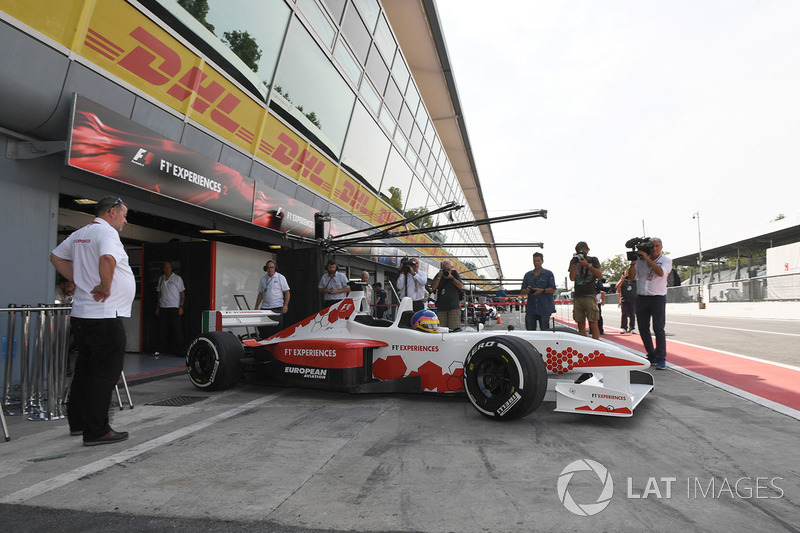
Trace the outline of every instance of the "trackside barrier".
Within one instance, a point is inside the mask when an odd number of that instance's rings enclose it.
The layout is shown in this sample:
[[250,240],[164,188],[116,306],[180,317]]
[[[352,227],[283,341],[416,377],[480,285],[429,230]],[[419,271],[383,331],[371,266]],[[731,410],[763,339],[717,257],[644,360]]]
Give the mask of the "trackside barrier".
[[[27,416],[28,420],[35,421],[64,419],[66,412],[66,399],[68,391],[68,378],[70,343],[70,319],[71,307],[58,304],[40,304],[36,306],[11,304],[6,308],[0,308],[0,312],[8,314],[4,354],[4,368],[0,416],[6,441],[10,440],[4,416]],[[121,377],[131,409],[133,407],[124,374]]]

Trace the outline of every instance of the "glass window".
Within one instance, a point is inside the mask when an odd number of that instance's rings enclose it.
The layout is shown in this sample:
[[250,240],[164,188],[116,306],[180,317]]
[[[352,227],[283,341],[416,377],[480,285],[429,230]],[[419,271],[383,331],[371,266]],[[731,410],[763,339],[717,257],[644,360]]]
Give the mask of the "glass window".
[[406,97],[406,102],[408,106],[412,113],[416,114],[420,102],[420,98],[418,93],[415,87],[414,83],[409,83],[407,90]]
[[323,42],[326,44],[328,49],[332,49],[335,37],[335,29],[315,0],[297,0],[297,4],[299,8]]
[[[402,213],[406,198],[405,196],[409,188],[412,177],[412,171],[403,159],[403,156],[394,149],[392,149],[389,155],[385,173],[381,185],[380,191],[382,198],[400,213]],[[396,189],[393,194],[390,188]]]
[[406,135],[410,135],[411,133],[414,122],[414,118],[410,111],[405,103],[402,107],[400,115],[398,121],[400,127]]
[[427,111],[424,104],[420,103],[419,107],[417,108],[416,117],[416,121],[422,131],[424,131],[426,127],[426,124],[428,120],[428,116]]
[[405,153],[408,143],[405,137],[399,128],[395,130],[394,141],[397,148],[401,153]]
[[411,146],[410,147],[410,144],[406,150],[406,158],[410,166],[410,167],[414,168],[416,164],[418,158],[415,152]]
[[390,79],[385,93],[385,102],[387,106],[392,113],[394,117],[399,117],[402,105],[402,96],[394,81]]
[[378,52],[376,47],[372,46],[366,67],[366,71],[377,89],[382,94],[386,86],[387,81],[389,78],[389,71],[384,61]]
[[[409,214],[408,211],[417,211],[418,213],[423,210],[429,211],[429,200],[427,191],[424,185],[416,179],[413,179],[410,187],[408,191],[408,199],[406,200],[404,214]],[[418,227],[425,224],[425,219],[415,222]]]
[[350,80],[357,86],[361,77],[361,68],[353,55],[348,48],[343,39],[340,38],[337,44],[334,52],[334,56]]
[[377,0],[354,0],[354,3],[363,17],[371,33],[374,28],[380,13],[380,7]]
[[391,64],[397,47],[388,24],[383,16],[378,19],[378,24],[375,33],[375,42],[387,63]]
[[405,62],[399,50],[397,50],[391,70],[392,74],[401,92],[404,93],[410,76],[408,69],[405,64]]
[[371,42],[370,33],[365,26],[355,10],[351,8],[346,10],[345,16],[342,25],[342,29],[347,40],[360,62],[365,65]]
[[346,0],[323,0],[327,6],[330,12],[333,16],[334,21],[338,23],[341,19],[342,14],[345,6]]
[[250,0],[208,0],[209,10],[206,19],[207,27],[222,40],[225,32],[247,32],[257,45],[261,52],[261,56],[258,60],[254,69],[258,77],[266,86],[271,84],[277,60],[289,20],[290,10],[282,0],[265,0],[254,6]]
[[377,191],[379,188],[381,179],[391,145],[389,140],[363,105],[357,102],[348,133],[342,157],[342,163],[347,166],[369,184]]
[[423,143],[421,149],[420,147],[419,154],[420,158],[425,165],[427,166],[430,156],[430,150],[426,143]]
[[[273,96],[274,102],[302,127],[307,129],[338,156],[341,152],[342,145],[355,98],[354,94],[336,69],[299,21],[295,20],[290,26],[280,66],[277,74]],[[325,87],[324,91],[318,88]]]
[[426,126],[424,137],[426,141],[429,146],[433,146],[433,141],[436,136],[436,132],[432,121],[428,120]]
[[409,138],[410,145],[415,151],[420,149],[418,148],[422,142],[422,134],[419,129],[419,127],[415,124],[413,127],[412,132]]
[[365,78],[362,84],[360,92],[364,101],[377,117],[380,110],[381,104],[381,100],[378,94],[367,79]]
[[388,133],[390,137],[393,137],[396,126],[394,119],[388,109],[383,105],[379,119],[381,123],[384,127]]

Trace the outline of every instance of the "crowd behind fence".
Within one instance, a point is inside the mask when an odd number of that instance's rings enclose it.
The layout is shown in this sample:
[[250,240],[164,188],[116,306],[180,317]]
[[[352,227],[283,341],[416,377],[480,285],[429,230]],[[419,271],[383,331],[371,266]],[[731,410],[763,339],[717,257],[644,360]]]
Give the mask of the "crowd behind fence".
[[[758,302],[795,301],[800,300],[800,274],[796,273],[731,280],[709,282],[704,285],[696,284],[685,284],[680,286],[668,288],[667,303],[684,303],[699,302],[699,296],[702,290],[703,302]],[[616,304],[618,300],[618,294],[606,294],[606,304]]]

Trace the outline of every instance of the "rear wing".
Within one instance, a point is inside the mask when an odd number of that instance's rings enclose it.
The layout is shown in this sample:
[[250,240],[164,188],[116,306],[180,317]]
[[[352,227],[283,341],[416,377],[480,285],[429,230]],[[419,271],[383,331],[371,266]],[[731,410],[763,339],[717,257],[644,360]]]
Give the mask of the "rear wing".
[[280,318],[280,313],[267,310],[238,310],[224,311],[211,310],[203,312],[202,327],[202,333],[220,331],[238,328],[243,328],[263,326],[276,326],[279,322],[275,318]]

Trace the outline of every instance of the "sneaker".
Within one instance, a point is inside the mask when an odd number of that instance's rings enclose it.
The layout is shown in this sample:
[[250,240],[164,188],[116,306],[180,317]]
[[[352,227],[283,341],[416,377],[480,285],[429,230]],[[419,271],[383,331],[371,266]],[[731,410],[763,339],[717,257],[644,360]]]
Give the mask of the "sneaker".
[[629,333],[633,334],[637,334],[637,330],[636,332],[635,328],[631,328],[627,331],[629,331]]
[[656,363],[656,368],[661,370],[666,369],[666,363],[665,359],[659,359]]

